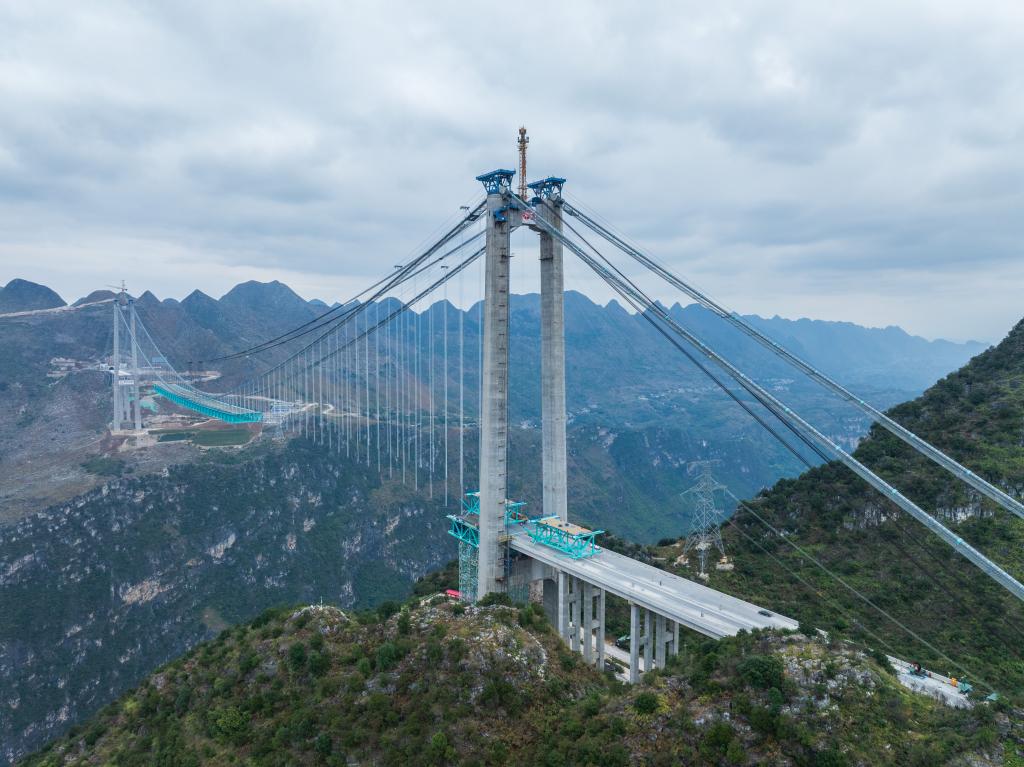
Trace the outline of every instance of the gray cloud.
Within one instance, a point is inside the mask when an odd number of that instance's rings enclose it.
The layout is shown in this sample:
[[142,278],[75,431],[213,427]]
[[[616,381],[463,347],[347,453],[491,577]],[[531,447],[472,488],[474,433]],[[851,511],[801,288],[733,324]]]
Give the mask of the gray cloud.
[[[895,324],[929,336],[997,338],[1021,315],[1024,226],[1024,72],[1016,63],[1024,42],[1024,8],[1011,1],[826,4],[654,3],[643,7],[564,2],[517,15],[453,3],[55,3],[0,5],[0,283],[18,275],[50,284],[70,299],[123,277],[162,296],[182,297],[195,287],[217,295],[239,279],[280,277],[308,296],[333,301],[401,259],[478,190],[474,174],[514,163],[514,130],[524,122],[531,130],[530,175],[565,174],[569,191],[661,258],[740,311]],[[609,297],[576,269],[577,287]]]

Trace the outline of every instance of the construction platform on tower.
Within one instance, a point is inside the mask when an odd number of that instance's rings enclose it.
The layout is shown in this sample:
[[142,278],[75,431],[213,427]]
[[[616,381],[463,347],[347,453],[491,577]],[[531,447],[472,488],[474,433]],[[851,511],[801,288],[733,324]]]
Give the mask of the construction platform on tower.
[[[766,628],[797,629],[796,621],[700,584],[597,546],[593,539],[603,531],[593,531],[555,517],[526,518],[522,511],[522,503],[506,501],[506,521],[503,539],[511,552],[524,556],[548,570],[544,573],[536,572],[530,580],[553,579],[560,572],[614,595],[677,624],[714,638],[735,635],[738,631]],[[449,515],[450,535],[474,548],[479,545],[478,518],[478,493],[468,493],[463,515]]]

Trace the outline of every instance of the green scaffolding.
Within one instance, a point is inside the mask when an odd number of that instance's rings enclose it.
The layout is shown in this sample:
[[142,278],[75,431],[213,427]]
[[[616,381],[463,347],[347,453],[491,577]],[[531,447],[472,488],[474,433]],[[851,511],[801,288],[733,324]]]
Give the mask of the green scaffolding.
[[595,540],[596,536],[602,534],[603,530],[591,531],[562,522],[556,517],[547,517],[532,520],[532,527],[527,531],[530,538],[543,545],[548,546],[564,553],[573,559],[578,559],[593,556],[601,551]]
[[[478,584],[479,514],[479,492],[468,492],[462,502],[462,513],[446,515],[449,522],[448,534],[457,539],[459,543],[459,590],[463,601],[472,603],[476,601]],[[511,583],[510,570],[511,560],[507,545],[509,528],[515,525],[525,525],[528,520],[523,510],[524,502],[506,501],[505,523],[505,533],[504,569],[508,592],[514,601],[527,601],[529,583],[519,584]]]
[[472,603],[476,601],[478,582],[479,514],[479,493],[468,493],[466,498],[462,500],[463,513],[459,515],[447,515],[450,524],[448,534],[458,539],[459,563],[459,589],[461,601]]

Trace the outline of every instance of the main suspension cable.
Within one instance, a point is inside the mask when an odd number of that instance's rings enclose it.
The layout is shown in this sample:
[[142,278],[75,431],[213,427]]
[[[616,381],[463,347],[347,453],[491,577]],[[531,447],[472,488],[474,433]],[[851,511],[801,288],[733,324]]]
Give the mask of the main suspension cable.
[[483,232],[481,231],[457,245],[427,264],[413,265],[411,264],[401,268],[390,279],[389,284],[381,288],[365,302],[359,304],[348,313],[342,317],[337,318],[328,325],[320,326],[317,330],[327,327],[325,331],[306,346],[298,350],[289,358],[263,372],[260,376],[266,376],[274,370],[284,366],[304,353],[315,344],[329,334],[337,331],[358,317],[372,303],[378,301],[395,288],[417,278],[422,274],[445,260],[482,236]]
[[738,314],[727,309],[699,290],[688,283],[571,204],[564,202],[563,207],[566,213],[579,219],[590,229],[670,284],[683,292],[781,358],[862,411],[890,432],[919,452],[1008,511],[1024,519],[1024,504],[987,481],[879,410],[854,394],[830,377],[767,336]]
[[[659,305],[639,290],[634,291],[596,261],[574,242],[540,217],[536,217],[537,224],[577,255],[616,291],[634,292],[637,299],[678,335],[686,340],[703,355],[720,367],[753,396],[757,392],[758,398],[778,416],[792,421],[795,426],[859,476],[949,544],[957,552],[974,563],[977,567],[1019,599],[1024,601],[1024,585],[997,564],[945,526],[790,409],[684,327],[680,325]],[[508,198],[518,209],[529,210],[529,205],[513,194],[509,194]]]
[[192,361],[189,365],[194,364],[232,360],[261,353],[301,337],[330,324],[340,317],[330,317],[356,302],[356,306],[363,306],[362,297],[384,285],[385,292],[392,289],[406,279],[409,272],[458,235],[467,227],[478,219],[487,204],[484,200],[472,209],[454,226],[432,245],[410,261],[396,274],[390,274],[366,288],[344,303],[337,304],[314,318],[284,333],[243,350],[218,357]]
[[[619,291],[620,296],[628,303],[653,327],[667,340],[689,359],[695,366],[709,378],[725,393],[783,445],[788,450],[808,468],[813,467],[811,463],[788,442],[784,437],[745,402],[717,375],[705,365],[673,336],[640,304],[631,296]],[[826,462],[830,459],[819,447],[791,424],[787,419],[781,418],[754,392],[753,396],[806,446],[817,455],[822,462]],[[595,253],[598,258],[636,293],[642,294],[638,286],[613,264],[570,224],[562,223]]]

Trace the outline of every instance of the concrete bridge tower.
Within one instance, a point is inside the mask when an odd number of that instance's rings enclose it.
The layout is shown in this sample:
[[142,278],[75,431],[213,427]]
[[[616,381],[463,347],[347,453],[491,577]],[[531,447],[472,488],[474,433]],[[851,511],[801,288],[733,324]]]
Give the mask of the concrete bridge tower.
[[[482,389],[482,407],[480,423],[480,493],[477,597],[508,590],[505,533],[505,506],[508,492],[507,479],[510,285],[509,278],[510,232],[526,218],[509,200],[513,171],[497,170],[477,177],[487,190]],[[543,228],[531,227],[540,232],[542,369],[543,513],[567,521],[566,420],[564,317],[564,288],[562,244]],[[561,192],[565,179],[551,177],[528,186],[540,199],[535,214],[560,231],[562,227]]]
[[138,343],[136,313],[136,307],[134,298],[129,298],[131,349],[132,383],[132,409],[134,430],[138,432],[142,430],[141,411],[140,375],[138,359]]
[[[122,376],[122,359],[123,355],[122,326],[125,322],[125,309],[129,303],[126,291],[122,289],[113,302],[113,350],[111,372],[112,376],[113,416],[111,427],[112,432],[122,432],[125,428],[125,424],[132,422],[130,410],[131,406],[131,396],[128,391]],[[127,341],[132,344],[132,338],[128,337]],[[135,351],[133,342],[132,351]]]
[[[556,516],[563,521],[567,521],[567,471],[564,300],[564,278],[562,244],[546,230],[537,228],[540,234],[541,304],[542,454],[543,511],[545,515]],[[558,231],[562,231],[562,188],[565,178],[550,177],[527,185],[541,199],[535,209],[537,217],[545,221]]]
[[120,376],[120,341],[121,307],[120,295],[114,301],[112,307],[112,327],[113,347],[111,361],[112,403],[113,411],[111,425],[111,432],[115,433],[121,430],[123,420],[122,418]]
[[[111,428],[112,434],[133,429],[137,432],[141,430],[141,411],[136,314],[135,300],[122,288],[113,302],[113,350],[111,366],[113,413]],[[122,376],[123,369],[122,360],[124,356],[130,371],[130,378],[126,381]],[[126,340],[130,345],[130,350],[126,353],[123,347]],[[122,337],[122,331],[128,329],[127,338]]]
[[504,592],[507,587],[505,576],[504,514],[507,493],[508,401],[509,365],[509,331],[510,219],[520,214],[511,210],[506,201],[514,171],[496,170],[477,177],[487,192],[483,346],[483,366],[481,384],[480,444],[478,583],[477,596],[481,598],[491,592]]

